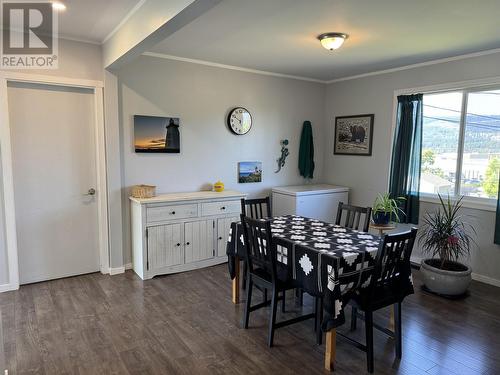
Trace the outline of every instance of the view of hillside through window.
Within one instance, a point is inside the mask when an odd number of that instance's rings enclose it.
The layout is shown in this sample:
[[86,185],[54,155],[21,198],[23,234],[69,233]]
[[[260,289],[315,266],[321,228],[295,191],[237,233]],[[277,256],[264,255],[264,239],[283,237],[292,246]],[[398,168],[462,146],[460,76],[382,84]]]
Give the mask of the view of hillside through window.
[[[500,166],[500,90],[464,92],[460,91],[424,95],[422,159],[420,190],[422,193],[460,195],[474,197],[496,199],[498,194],[498,190]],[[466,100],[466,114],[462,117],[462,108]]]

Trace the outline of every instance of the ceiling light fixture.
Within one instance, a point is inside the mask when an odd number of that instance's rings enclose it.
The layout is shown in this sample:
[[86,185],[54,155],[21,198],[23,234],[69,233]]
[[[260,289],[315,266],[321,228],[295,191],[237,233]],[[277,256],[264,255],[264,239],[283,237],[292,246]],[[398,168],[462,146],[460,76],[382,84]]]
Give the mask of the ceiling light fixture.
[[58,11],[62,11],[66,10],[66,5],[61,2],[52,2],[52,6],[54,10]]
[[320,41],[322,45],[325,49],[331,50],[335,50],[341,47],[345,40],[349,37],[348,34],[335,32],[329,32],[331,33],[326,33],[322,34],[317,37]]

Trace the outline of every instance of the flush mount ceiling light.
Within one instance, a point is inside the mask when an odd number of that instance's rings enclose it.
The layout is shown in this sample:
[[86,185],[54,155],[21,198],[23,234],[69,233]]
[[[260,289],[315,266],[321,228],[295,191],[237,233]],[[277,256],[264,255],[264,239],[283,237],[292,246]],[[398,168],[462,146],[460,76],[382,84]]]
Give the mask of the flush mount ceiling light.
[[325,49],[331,50],[335,50],[341,47],[344,42],[348,37],[348,35],[344,33],[332,32],[328,33],[326,33],[322,34],[317,37],[320,41],[322,45]]
[[51,3],[54,10],[58,11],[62,11],[66,10],[66,5],[64,3],[55,1]]

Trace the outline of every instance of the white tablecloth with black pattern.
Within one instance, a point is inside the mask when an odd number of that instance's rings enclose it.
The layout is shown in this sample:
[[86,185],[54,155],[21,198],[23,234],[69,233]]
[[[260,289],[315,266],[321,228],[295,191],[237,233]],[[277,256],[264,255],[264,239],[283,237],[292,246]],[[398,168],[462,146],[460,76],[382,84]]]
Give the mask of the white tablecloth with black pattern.
[[[360,288],[365,288],[370,284],[380,240],[378,236],[342,227],[337,225],[299,216],[288,215],[271,218],[272,239],[277,243],[278,260],[288,265],[288,269],[296,284],[306,292],[315,296],[323,296],[325,313],[323,324],[323,330],[329,330],[345,323],[344,307],[350,293]],[[235,257],[244,258],[245,250],[241,223],[231,223],[230,232],[227,245],[227,254],[229,258],[229,270],[231,278],[235,277],[234,269]]]

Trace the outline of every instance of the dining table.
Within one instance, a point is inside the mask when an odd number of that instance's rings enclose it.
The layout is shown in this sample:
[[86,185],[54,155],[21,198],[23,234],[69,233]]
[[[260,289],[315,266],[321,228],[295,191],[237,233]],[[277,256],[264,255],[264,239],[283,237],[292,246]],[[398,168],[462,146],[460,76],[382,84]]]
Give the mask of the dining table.
[[[278,261],[287,265],[287,269],[296,287],[313,296],[323,298],[323,313],[322,329],[326,332],[325,347],[325,368],[332,372],[334,368],[336,353],[336,328],[345,323],[344,309],[351,294],[369,286],[373,273],[380,242],[379,236],[310,218],[294,215],[285,215],[269,218],[271,222],[272,241],[276,244]],[[240,260],[245,258],[245,246],[241,222],[232,222],[227,243],[227,249],[229,273],[232,280],[232,302],[239,304],[240,278]],[[408,286],[408,294],[413,292],[412,286]]]

